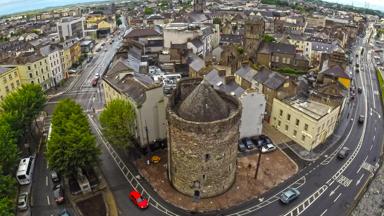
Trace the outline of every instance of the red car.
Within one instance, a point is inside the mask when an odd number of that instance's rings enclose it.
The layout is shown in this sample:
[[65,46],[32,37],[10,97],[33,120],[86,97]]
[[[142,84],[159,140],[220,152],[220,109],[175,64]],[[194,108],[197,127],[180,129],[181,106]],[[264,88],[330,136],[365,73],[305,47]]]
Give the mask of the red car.
[[143,198],[142,197],[140,193],[134,190],[130,192],[129,197],[133,203],[141,209],[144,209],[148,207],[148,200]]
[[96,78],[92,80],[92,86],[95,87],[97,86],[98,80],[97,78]]

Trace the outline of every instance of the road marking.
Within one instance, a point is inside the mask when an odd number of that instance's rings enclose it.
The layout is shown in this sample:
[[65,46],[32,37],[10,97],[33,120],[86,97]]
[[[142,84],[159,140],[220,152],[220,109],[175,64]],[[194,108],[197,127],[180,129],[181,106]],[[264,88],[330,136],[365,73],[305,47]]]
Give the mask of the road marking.
[[356,183],[356,186],[360,183],[365,174],[363,173]]
[[339,198],[342,194],[341,192],[335,199],[333,202],[335,203]]
[[370,152],[372,150],[373,146],[373,144],[371,144],[370,148]]
[[50,204],[50,202],[49,195],[47,195],[47,202],[49,206]]
[[332,196],[335,192],[340,186],[341,185],[337,185],[337,186],[334,190],[333,189],[329,195],[330,196]]
[[323,216],[327,211],[327,209],[325,209],[320,216]]
[[46,176],[46,186],[48,186],[48,176]]
[[352,180],[353,179],[350,179],[347,177],[343,175],[340,175],[339,179],[338,177],[336,181],[340,184],[345,187],[347,187],[351,184]]
[[373,142],[375,139],[375,134],[373,137]]

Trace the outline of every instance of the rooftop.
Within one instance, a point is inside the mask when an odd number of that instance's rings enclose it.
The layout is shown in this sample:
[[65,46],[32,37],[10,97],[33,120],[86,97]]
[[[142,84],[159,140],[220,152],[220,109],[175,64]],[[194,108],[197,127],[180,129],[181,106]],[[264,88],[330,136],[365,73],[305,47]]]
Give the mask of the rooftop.
[[296,109],[310,117],[316,120],[320,119],[332,111],[333,109],[332,107],[315,101],[302,99],[298,98],[293,99],[284,100],[286,104],[291,106]]

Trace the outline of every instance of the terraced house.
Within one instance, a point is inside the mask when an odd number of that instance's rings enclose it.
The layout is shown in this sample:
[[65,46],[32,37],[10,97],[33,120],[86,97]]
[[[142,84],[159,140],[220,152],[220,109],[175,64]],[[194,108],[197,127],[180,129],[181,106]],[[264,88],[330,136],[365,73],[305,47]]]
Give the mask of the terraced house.
[[3,100],[7,95],[21,86],[21,83],[17,67],[13,66],[6,67],[4,66],[0,66],[0,100]]
[[58,47],[57,47],[53,45],[47,45],[40,48],[40,52],[43,56],[47,57],[50,70],[50,74],[52,78],[52,81],[51,86],[57,86],[63,79],[62,63],[61,62],[60,53]]

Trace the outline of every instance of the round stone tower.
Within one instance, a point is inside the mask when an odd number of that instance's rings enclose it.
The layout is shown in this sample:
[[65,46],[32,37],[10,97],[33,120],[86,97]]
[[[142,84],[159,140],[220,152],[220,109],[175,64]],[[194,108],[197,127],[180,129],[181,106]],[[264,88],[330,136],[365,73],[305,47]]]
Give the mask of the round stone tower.
[[169,178],[173,186],[180,192],[189,196],[194,196],[204,198],[215,196],[223,193],[230,188],[234,181],[236,169],[237,147],[239,136],[239,129],[241,113],[241,103],[237,98],[215,90],[209,83],[200,79],[186,79],[179,82],[177,87],[170,99],[167,110],[168,132],[168,172]]

